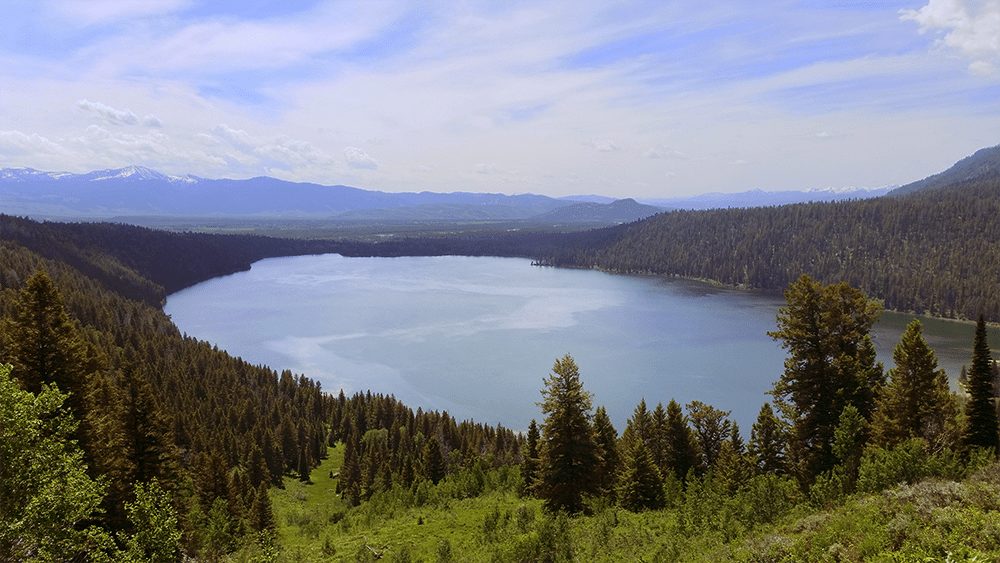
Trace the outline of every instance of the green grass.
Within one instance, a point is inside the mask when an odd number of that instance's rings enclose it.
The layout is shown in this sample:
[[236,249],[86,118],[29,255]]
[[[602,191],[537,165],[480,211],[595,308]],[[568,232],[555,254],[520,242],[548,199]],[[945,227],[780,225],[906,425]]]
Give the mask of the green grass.
[[615,507],[595,507],[593,515],[570,518],[545,514],[538,500],[517,497],[508,482],[487,477],[486,493],[466,499],[455,482],[381,494],[358,507],[348,508],[335,493],[336,480],[329,477],[342,463],[343,448],[331,448],[329,458],[311,474],[312,485],[286,478],[284,490],[271,490],[281,548],[278,561],[344,561],[373,560],[376,553],[385,561],[783,561],[954,561],[982,562],[1000,560],[1000,465],[991,465],[965,481],[929,480],[870,495],[855,495],[832,509],[820,510],[803,503],[773,524],[752,529],[726,527],[711,510],[698,529],[685,528],[683,509],[634,514]]

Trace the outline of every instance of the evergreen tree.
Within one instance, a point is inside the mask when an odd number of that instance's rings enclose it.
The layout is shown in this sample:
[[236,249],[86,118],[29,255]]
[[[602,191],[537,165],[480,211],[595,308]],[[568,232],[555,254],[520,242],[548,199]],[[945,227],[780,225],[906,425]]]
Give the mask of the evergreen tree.
[[620,464],[620,456],[618,450],[618,438],[617,433],[604,407],[597,407],[594,417],[594,429],[601,460],[597,468],[596,481],[596,489],[598,494],[602,496],[613,496],[615,492],[617,476]]
[[622,441],[632,443],[637,440],[643,442],[646,446],[648,450],[653,448],[654,435],[656,431],[653,422],[652,416],[649,412],[644,397],[636,406],[630,419],[627,421],[626,426],[622,434]]
[[969,398],[966,404],[966,426],[964,436],[964,445],[969,448],[992,448],[995,453],[1000,451],[998,436],[998,423],[992,374],[992,358],[987,339],[985,319],[980,315],[976,327],[971,367],[968,371],[968,392]]
[[874,397],[883,383],[882,367],[876,362],[874,346],[869,333],[880,312],[881,306],[845,283],[825,286],[804,275],[785,290],[786,305],[780,309],[777,318],[778,330],[768,333],[788,350],[784,372],[772,391],[783,414],[791,423],[790,452],[800,484],[807,486],[820,473],[831,469],[837,461],[831,450],[834,432],[840,414],[847,405],[853,405],[864,418],[870,417],[874,407]]
[[630,447],[623,467],[618,494],[619,500],[622,507],[634,512],[650,509],[659,509],[665,505],[665,496],[663,482],[661,475],[644,443],[640,440],[636,440]]
[[785,451],[786,439],[783,424],[776,416],[769,403],[764,403],[752,428],[750,441],[748,447],[748,453],[758,472],[767,473],[783,474],[786,470],[786,462]]
[[257,487],[251,510],[251,526],[258,531],[263,531],[274,530],[276,526],[272,505],[269,495],[267,484],[263,482]]
[[728,419],[729,411],[722,411],[700,401],[693,401],[687,405],[688,415],[698,443],[701,456],[701,467],[705,470],[713,467],[723,443],[730,439],[732,430],[731,423]]
[[442,454],[440,442],[436,436],[432,436],[427,442],[424,447],[423,454],[423,462],[426,478],[436,484],[444,478],[446,471],[444,458]]
[[44,270],[39,270],[28,279],[20,291],[11,317],[3,323],[1,353],[12,363],[15,376],[20,379],[27,390],[38,394],[43,383],[55,383],[62,392],[70,394],[67,403],[79,420],[83,413],[83,401],[86,389],[83,368],[86,361],[84,345],[76,325],[70,318],[64,307],[61,295],[48,275]]
[[837,467],[841,469],[844,476],[844,492],[853,492],[857,479],[864,447],[867,440],[868,424],[853,405],[848,405],[841,414],[838,425],[834,433],[834,441],[832,445],[832,450],[839,463]]
[[522,478],[522,494],[528,494],[532,491],[537,479],[539,460],[538,444],[539,438],[539,430],[536,422],[533,418],[529,424],[526,440],[522,456],[521,472]]
[[684,481],[687,477],[689,471],[698,467],[699,455],[696,440],[679,405],[675,400],[671,400],[666,408],[667,420],[665,437],[667,446],[666,455],[666,465],[669,471],[673,473],[677,479]]
[[669,438],[669,426],[667,413],[662,404],[662,402],[658,402],[649,420],[649,430],[645,436],[645,443],[654,462],[662,475],[664,475],[670,471],[669,464],[669,453],[670,449]]
[[591,401],[590,395],[583,388],[577,367],[571,356],[567,355],[555,362],[550,376],[546,378],[541,409],[546,416],[542,429],[539,481],[536,488],[536,494],[545,501],[545,506],[551,510],[563,510],[573,513],[582,510],[584,496],[595,492],[595,470],[600,460],[593,429],[590,421]]
[[939,369],[934,351],[928,346],[922,334],[922,324],[915,318],[906,328],[893,352],[895,367],[889,370],[888,384],[882,389],[872,421],[871,430],[873,442],[885,448],[890,448],[907,439],[917,437],[925,439],[928,443],[940,446],[946,445],[946,434],[956,415],[955,401],[949,389],[947,376],[944,370]]

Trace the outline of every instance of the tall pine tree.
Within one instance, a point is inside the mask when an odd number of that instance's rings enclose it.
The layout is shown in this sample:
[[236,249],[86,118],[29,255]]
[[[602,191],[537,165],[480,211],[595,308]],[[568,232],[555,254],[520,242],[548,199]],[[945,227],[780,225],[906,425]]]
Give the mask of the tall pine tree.
[[550,375],[546,378],[541,409],[546,416],[542,429],[539,481],[536,487],[536,494],[545,501],[546,508],[553,510],[563,510],[573,513],[582,510],[584,497],[595,492],[595,470],[600,460],[591,420],[591,397],[583,388],[578,368],[572,357],[567,355],[555,362]]
[[952,445],[945,443],[946,433],[953,424],[956,413],[955,401],[950,391],[946,373],[938,367],[936,356],[923,337],[920,320],[913,319],[906,328],[893,352],[895,367],[890,370],[888,381],[878,400],[870,431],[873,442],[884,447],[892,447],[909,438],[920,437],[937,447]]
[[991,351],[988,344],[985,320],[981,314],[976,327],[972,359],[972,364],[967,374],[969,399],[966,405],[966,426],[964,434],[964,445],[969,448],[992,448],[995,453],[1000,450],[998,440],[998,420],[996,410]]
[[845,283],[824,285],[804,275],[789,286],[785,293],[786,305],[780,309],[777,318],[778,330],[768,333],[788,350],[783,374],[775,384],[772,392],[782,413],[792,423],[789,453],[802,486],[810,486],[815,476],[832,468],[837,461],[832,449],[834,434],[841,413],[848,404],[854,406],[863,418],[869,419],[874,408],[874,399],[884,380],[881,365],[876,362],[874,346],[869,333],[881,310],[880,305]]

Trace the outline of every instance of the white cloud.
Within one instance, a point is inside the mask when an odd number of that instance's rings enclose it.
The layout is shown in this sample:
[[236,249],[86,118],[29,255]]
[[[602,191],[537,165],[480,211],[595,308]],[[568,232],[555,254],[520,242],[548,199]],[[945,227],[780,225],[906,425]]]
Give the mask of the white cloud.
[[649,148],[643,152],[642,157],[649,159],[666,159],[687,160],[688,156],[684,153],[678,150],[663,146],[655,146]]
[[593,139],[584,144],[598,151],[607,153],[620,151],[621,147],[613,141],[608,139]]
[[104,122],[108,124],[117,126],[134,125],[142,125],[146,127],[159,128],[163,126],[162,121],[154,115],[148,114],[140,119],[133,111],[126,109],[118,109],[99,102],[95,102],[87,99],[81,99],[76,104],[79,109],[86,112],[97,116]]
[[344,148],[344,156],[349,166],[354,169],[373,170],[377,169],[379,166],[378,162],[363,150],[359,148],[349,146]]
[[56,143],[36,133],[28,134],[15,130],[9,130],[5,131],[0,131],[0,154],[4,155],[19,154],[23,154],[34,155],[39,153],[51,155],[57,155],[66,153],[65,149]]
[[82,110],[96,115],[108,124],[117,125],[135,125],[139,123],[139,117],[130,110],[119,110],[99,102],[94,102],[86,99],[82,99],[77,102],[77,107]]
[[975,74],[986,75],[993,74],[995,70],[994,63],[1000,60],[1000,0],[929,0],[928,4],[917,10],[901,10],[901,19],[917,22],[921,32],[933,31],[943,34],[940,44],[956,50],[972,61],[968,69]]

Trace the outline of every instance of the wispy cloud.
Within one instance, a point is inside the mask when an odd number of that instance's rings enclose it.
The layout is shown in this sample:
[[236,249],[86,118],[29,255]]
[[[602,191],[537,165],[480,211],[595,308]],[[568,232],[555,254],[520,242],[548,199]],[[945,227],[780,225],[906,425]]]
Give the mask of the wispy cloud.
[[276,175],[286,179],[355,184],[387,190],[421,189],[662,196],[678,192],[900,183],[930,174],[978,147],[995,144],[1000,126],[1000,85],[997,80],[1000,2],[951,1],[789,4],[783,0],[614,4],[596,1],[511,3],[417,3],[316,1],[306,3],[234,5],[188,0],[46,0],[38,10],[21,3],[6,15],[21,32],[0,35],[0,124],[0,159],[11,165],[74,170],[138,163],[205,176]]

